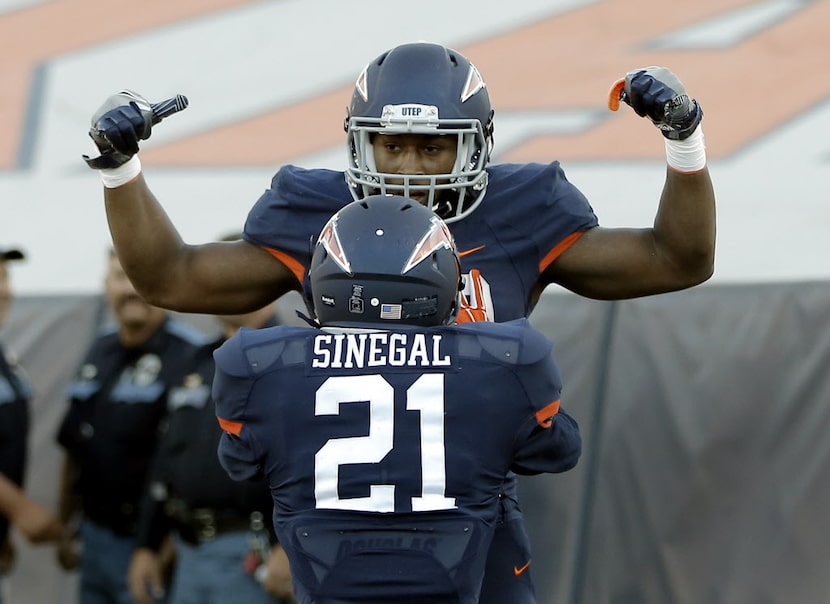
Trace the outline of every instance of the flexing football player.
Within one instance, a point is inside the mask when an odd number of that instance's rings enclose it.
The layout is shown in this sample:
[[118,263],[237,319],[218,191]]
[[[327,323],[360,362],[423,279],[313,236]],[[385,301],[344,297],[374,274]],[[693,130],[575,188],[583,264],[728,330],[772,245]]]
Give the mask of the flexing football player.
[[220,460],[231,476],[241,481],[266,475],[274,499],[274,527],[291,564],[295,594],[300,604],[435,603],[477,604],[489,546],[499,514],[500,487],[510,471],[528,474],[566,471],[576,465],[582,445],[577,424],[560,406],[561,378],[551,355],[552,343],[522,319],[502,324],[483,322],[454,325],[461,283],[460,262],[447,226],[432,212],[412,199],[374,195],[348,205],[332,217],[318,239],[311,262],[309,296],[320,329],[281,326],[257,330],[243,329],[215,352],[216,372],[213,390],[219,422],[225,431],[219,445]]
[[[144,99],[131,93],[115,94],[93,115],[90,133],[102,154],[88,161],[101,175],[110,230],[122,263],[141,294],[154,304],[181,311],[239,314],[262,306],[290,290],[301,290],[310,261],[310,244],[330,216],[351,199],[375,193],[400,193],[428,205],[447,221],[460,250],[467,306],[460,317],[504,321],[528,316],[545,286],[554,282],[582,295],[600,299],[622,299],[683,289],[704,282],[713,272],[715,240],[715,196],[706,163],[700,108],[673,73],[664,67],[650,67],[629,72],[612,90],[609,107],[625,102],[659,128],[666,146],[667,172],[653,227],[643,228],[602,228],[585,196],[567,179],[559,163],[488,165],[493,139],[493,112],[484,78],[462,54],[437,44],[416,43],[400,45],[372,60],[357,78],[346,121],[349,167],[346,172],[283,166],[248,215],[244,242],[186,245],[145,181],[138,156],[139,141],[147,139],[158,116]],[[530,571],[514,574],[530,560],[529,543],[516,501],[515,481],[507,481],[502,497],[503,515],[495,537],[481,598],[483,604],[534,602]]]

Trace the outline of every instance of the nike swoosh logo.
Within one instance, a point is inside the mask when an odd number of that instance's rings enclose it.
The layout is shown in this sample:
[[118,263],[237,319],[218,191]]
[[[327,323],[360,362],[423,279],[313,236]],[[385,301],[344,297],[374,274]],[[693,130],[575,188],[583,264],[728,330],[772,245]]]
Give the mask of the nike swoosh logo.
[[528,562],[522,566],[518,567],[514,566],[513,571],[515,576],[519,576],[525,572],[529,567],[531,564],[532,560],[528,560]]
[[480,245],[480,246],[473,248],[458,253],[459,257],[463,257],[469,255],[482,249],[486,247],[485,245]]

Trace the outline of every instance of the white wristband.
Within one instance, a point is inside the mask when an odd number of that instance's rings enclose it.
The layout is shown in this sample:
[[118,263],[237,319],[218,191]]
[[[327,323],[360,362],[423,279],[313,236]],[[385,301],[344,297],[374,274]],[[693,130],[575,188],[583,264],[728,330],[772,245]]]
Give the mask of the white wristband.
[[138,155],[133,155],[127,162],[116,168],[99,170],[100,178],[105,188],[115,188],[123,185],[135,179],[141,173],[141,164]]
[[702,128],[699,124],[694,132],[684,140],[665,140],[666,159],[669,166],[675,170],[682,173],[693,173],[702,170],[706,164],[705,143]]

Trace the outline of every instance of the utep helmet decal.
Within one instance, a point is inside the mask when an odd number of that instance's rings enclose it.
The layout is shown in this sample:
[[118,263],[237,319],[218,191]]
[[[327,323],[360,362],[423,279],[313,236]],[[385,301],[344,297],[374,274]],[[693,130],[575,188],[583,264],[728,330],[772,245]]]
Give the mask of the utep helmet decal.
[[396,322],[408,325],[425,326],[451,323],[457,312],[461,280],[459,259],[452,235],[444,222],[426,207],[404,197],[375,195],[350,203],[333,216],[322,230],[314,249],[309,274],[309,297],[315,315],[321,325],[349,327],[381,327]]

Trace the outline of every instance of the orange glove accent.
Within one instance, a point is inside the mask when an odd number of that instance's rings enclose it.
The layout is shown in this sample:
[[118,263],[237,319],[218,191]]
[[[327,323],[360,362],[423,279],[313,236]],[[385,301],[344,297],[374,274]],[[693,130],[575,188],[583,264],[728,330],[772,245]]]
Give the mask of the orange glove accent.
[[617,111],[619,108],[625,84],[625,78],[621,78],[615,82],[609,92],[608,101],[608,108],[612,111]]

